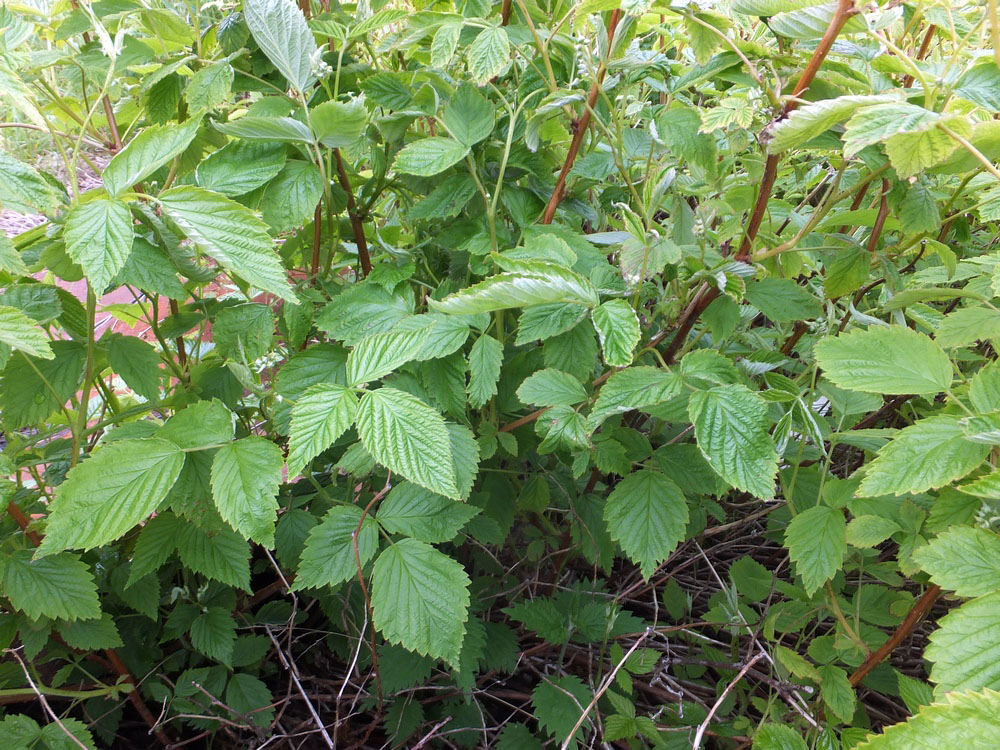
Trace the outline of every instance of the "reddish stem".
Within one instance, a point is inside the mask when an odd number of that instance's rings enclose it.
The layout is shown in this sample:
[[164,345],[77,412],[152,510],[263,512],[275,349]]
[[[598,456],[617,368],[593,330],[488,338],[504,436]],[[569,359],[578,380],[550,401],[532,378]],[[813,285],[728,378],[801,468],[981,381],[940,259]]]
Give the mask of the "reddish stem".
[[[555,187],[548,203],[541,224],[552,224],[557,209],[565,194],[566,180],[577,156],[591,119],[591,113],[596,103],[607,68],[607,59],[601,63],[589,93],[586,108],[579,119],[574,124],[574,132],[568,152]],[[609,57],[620,15],[620,9],[614,9],[609,19],[607,30]]]
[[363,276],[367,276],[371,271],[372,267],[368,248],[364,232],[362,219],[358,214],[350,181],[340,150],[335,148],[333,152],[336,161],[339,184],[346,194],[347,210],[354,235]]

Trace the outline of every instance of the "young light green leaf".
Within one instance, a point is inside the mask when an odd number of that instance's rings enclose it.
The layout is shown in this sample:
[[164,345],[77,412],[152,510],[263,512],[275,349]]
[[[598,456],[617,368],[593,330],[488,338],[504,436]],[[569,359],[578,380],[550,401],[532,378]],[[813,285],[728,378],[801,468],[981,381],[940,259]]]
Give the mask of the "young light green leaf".
[[231,96],[234,77],[234,69],[228,62],[218,62],[200,68],[191,79],[184,93],[185,98],[191,111],[215,109]]
[[308,388],[292,408],[287,465],[289,477],[297,476],[306,464],[329,447],[353,424],[358,404],[358,398],[350,388],[330,383],[319,383]]
[[0,235],[0,271],[5,271],[14,276],[27,276],[30,272],[23,259],[10,239],[4,235]]
[[95,619],[102,615],[94,579],[89,567],[74,554],[62,553],[39,559],[33,559],[31,550],[17,550],[6,557],[0,558],[0,586],[13,607],[33,619],[48,617],[70,621]]
[[990,530],[972,527],[958,526],[947,530],[926,545],[914,551],[913,558],[930,576],[934,583],[963,597],[977,597],[1000,590],[1000,536]]
[[503,360],[503,347],[494,337],[483,334],[474,343],[469,353],[468,360],[469,380],[467,389],[469,404],[474,408],[479,408],[486,404],[491,398],[497,394],[497,387]]
[[21,351],[30,356],[45,359],[53,359],[55,355],[43,330],[35,322],[19,309],[5,305],[0,305],[0,344],[5,344],[13,349]]
[[966,71],[959,79],[954,88],[955,95],[968,100],[992,112],[1000,112],[1000,69],[993,59],[981,59],[978,63]]
[[318,56],[316,42],[301,10],[292,0],[247,0],[244,4],[243,13],[247,26],[260,48],[293,88],[301,92],[307,92],[315,77],[313,70],[313,58]]
[[821,679],[820,690],[825,705],[844,723],[850,723],[855,713],[857,701],[853,687],[850,683],[846,672],[842,668],[826,663],[818,668]]
[[848,543],[859,548],[872,548],[884,542],[901,529],[898,523],[891,519],[876,515],[861,515],[848,522],[846,538]]
[[225,135],[255,141],[281,142],[310,144],[315,142],[313,136],[307,125],[290,117],[265,117],[248,115],[230,122],[222,123],[214,123],[214,127]]
[[347,361],[347,373],[348,385],[355,386],[375,381],[395,370],[407,362],[417,359],[430,334],[430,327],[425,327],[416,331],[402,330],[395,330],[373,334],[362,339],[349,354]]
[[985,687],[995,689],[1000,683],[1000,619],[997,614],[1000,609],[1000,592],[994,592],[967,602],[947,614],[938,621],[939,628],[930,635],[930,642],[925,651],[924,658],[933,663],[930,676],[931,681],[935,683],[934,696],[939,700],[953,691],[979,690]]
[[766,316],[776,322],[787,322],[817,318],[823,311],[816,297],[801,287],[794,280],[772,277],[748,283],[746,289],[746,300],[756,307]]
[[469,146],[453,139],[435,136],[421,139],[413,142],[402,149],[396,156],[394,167],[399,172],[420,176],[432,176],[442,172],[460,161],[469,153]]
[[752,750],[808,750],[808,746],[797,731],[789,726],[771,723],[766,723],[754,734]]
[[374,623],[386,640],[421,654],[438,658],[457,668],[468,615],[470,581],[464,569],[456,561],[423,542],[413,539],[403,539],[386,548],[376,561],[372,578],[372,603]]
[[969,346],[980,340],[988,340],[1000,337],[1000,313],[994,307],[978,306],[969,306],[957,309],[945,316],[935,332],[935,340],[941,347],[949,348]]
[[383,388],[363,394],[356,417],[358,434],[365,448],[377,462],[403,477],[432,491],[454,499],[460,499],[448,431],[442,416],[411,394],[392,388]]
[[146,518],[156,509],[178,477],[184,461],[184,452],[174,444],[159,438],[120,439],[94,451],[90,458],[74,467],[56,491],[56,496],[50,505],[46,535],[38,552],[39,556],[49,555],[64,549],[91,549],[114,541]]
[[353,146],[362,135],[367,125],[367,111],[360,101],[345,102],[335,101],[327,101],[311,109],[309,118],[316,140],[323,145],[332,148],[347,148]]
[[535,372],[523,381],[517,392],[518,397],[523,403],[538,406],[569,406],[586,400],[587,395],[582,383],[570,374],[554,369],[549,368]]
[[595,429],[609,416],[633,410],[641,410],[669,400],[679,393],[682,381],[678,375],[658,368],[647,366],[637,366],[618,371],[602,386],[588,419],[588,426],[591,431]]
[[683,492],[676,484],[659,471],[641,470],[626,477],[615,486],[605,505],[604,516],[610,534],[630,559],[639,564],[643,578],[647,581],[659,564],[663,562],[684,538],[688,520],[688,509]]
[[467,56],[469,71],[474,82],[478,84],[484,84],[501,73],[508,63],[510,58],[510,43],[506,30],[502,27],[488,27],[483,29],[469,47],[467,51]]
[[460,36],[463,26],[461,22],[442,23],[435,33],[431,43],[431,65],[438,68],[443,67],[451,61],[457,49]]
[[82,267],[95,293],[101,294],[125,263],[131,251],[133,240],[132,217],[127,204],[116,200],[99,199],[75,205],[67,215],[64,233],[67,254]]
[[639,320],[631,306],[625,300],[613,299],[602,304],[592,310],[592,319],[600,339],[605,361],[610,366],[626,366],[631,364],[634,350],[641,336],[641,330]]
[[875,326],[866,330],[857,330],[841,336],[821,339],[815,347],[817,361],[827,379],[843,388],[865,392],[898,395],[928,395],[938,393],[950,387],[952,376],[951,363],[942,349],[931,338],[903,326]]
[[774,496],[774,478],[777,471],[778,455],[768,430],[770,422],[767,413],[767,405],[760,396],[741,385],[726,385],[694,393],[690,399],[688,409],[700,450],[715,471],[730,484],[757,497],[767,499]]
[[435,543],[451,541],[462,527],[480,512],[479,508],[442,497],[412,483],[404,482],[391,490],[378,509],[377,521],[389,533],[404,534],[424,542]]
[[243,535],[268,547],[273,547],[278,504],[276,499],[284,461],[280,447],[264,438],[249,436],[224,446],[218,450],[212,462],[211,481],[213,499],[222,518]]
[[832,127],[848,119],[860,107],[869,105],[890,103],[896,100],[896,97],[884,95],[872,96],[842,96],[809,103],[792,112],[789,116],[775,125],[770,131],[770,139],[767,143],[767,148],[770,153],[777,153],[797,147],[820,135]]
[[791,559],[796,565],[796,570],[802,579],[806,593],[811,596],[840,570],[847,551],[846,534],[846,523],[842,510],[821,505],[809,508],[797,514],[790,522],[785,534],[785,543]]
[[374,519],[369,515],[362,521],[362,512],[360,508],[350,505],[337,505],[330,509],[319,524],[311,529],[302,552],[295,582],[293,588],[297,590],[337,584],[358,577],[357,562],[354,552],[354,534],[362,524],[357,537],[358,556],[363,567],[374,556],[378,548],[378,530]]
[[113,197],[118,196],[144,180],[184,151],[195,137],[201,125],[201,117],[194,117],[179,125],[154,125],[145,129],[112,158],[102,173],[102,180],[108,193]]
[[940,697],[939,702],[923,707],[905,722],[892,725],[878,735],[870,735],[864,743],[855,746],[856,750],[914,750],[933,742],[936,748],[967,748],[971,750],[989,750],[1000,745],[1000,724],[996,720],[1000,707],[1000,693],[988,688],[978,692],[966,691],[949,693]]
[[961,420],[957,417],[941,415],[923,419],[902,430],[887,444],[879,450],[874,461],[868,465],[864,479],[858,489],[858,496],[875,497],[890,494],[900,495],[920,492],[943,486],[967,474],[980,465],[991,449],[990,445],[967,440]]
[[542,261],[518,261],[525,270],[501,273],[440,300],[427,300],[431,307],[442,312],[456,314],[473,314],[517,307],[525,307],[557,302],[578,304],[588,308],[596,306],[599,302],[596,289],[588,279],[570,270]]
[[[229,271],[238,275],[251,284],[295,304],[297,299],[288,282],[285,271],[275,250],[265,224],[247,208],[219,194],[194,186],[179,186],[162,193],[160,198],[164,211],[200,250],[213,258]],[[273,0],[283,3],[287,0]]]

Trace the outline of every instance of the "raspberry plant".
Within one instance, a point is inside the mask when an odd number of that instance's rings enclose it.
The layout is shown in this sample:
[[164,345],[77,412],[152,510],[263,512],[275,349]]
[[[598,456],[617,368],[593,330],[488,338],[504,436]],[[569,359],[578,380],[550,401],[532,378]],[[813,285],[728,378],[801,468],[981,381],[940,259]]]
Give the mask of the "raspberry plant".
[[[0,738],[8,748],[179,746],[822,749],[995,748],[1000,744],[1000,475],[999,256],[995,241],[1000,209],[1000,60],[996,4],[776,0],[662,4],[639,0],[370,3],[246,0],[241,4],[74,0],[0,6],[0,85],[4,89],[0,205],[38,225],[0,241],[0,401],[4,466],[0,598]],[[24,134],[46,139],[49,167],[18,152]]]

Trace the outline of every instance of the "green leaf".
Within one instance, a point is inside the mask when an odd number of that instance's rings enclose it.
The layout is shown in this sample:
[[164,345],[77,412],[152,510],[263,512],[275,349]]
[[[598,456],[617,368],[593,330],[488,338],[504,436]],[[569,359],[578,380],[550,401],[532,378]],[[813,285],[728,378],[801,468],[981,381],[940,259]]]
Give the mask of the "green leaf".
[[467,146],[471,147],[488,137],[496,124],[496,115],[494,106],[471,85],[463,83],[455,92],[442,114],[441,121],[452,137]]
[[107,359],[112,369],[123,378],[126,384],[137,394],[150,401],[157,401],[160,397],[159,389],[161,372],[161,358],[155,348],[147,342],[133,336],[114,335],[107,340]]
[[199,186],[229,197],[233,197],[243,195],[263,185],[280,173],[286,162],[285,148],[282,144],[247,141],[240,141],[231,143],[210,155],[198,165],[196,174]]
[[442,172],[460,161],[469,153],[469,147],[456,140],[443,137],[428,137],[412,142],[401,150],[397,155],[393,164],[398,172],[420,176],[432,176]]
[[941,347],[950,348],[968,346],[980,340],[987,340],[1000,337],[1000,312],[993,308],[982,306],[971,306],[957,309],[944,317],[939,324],[935,332],[935,340]]
[[252,675],[244,673],[237,673],[231,677],[226,688],[225,699],[226,704],[239,714],[248,716],[253,724],[260,728],[266,728],[274,718],[275,712],[273,695],[265,683]]
[[[541,680],[532,693],[533,712],[541,727],[560,744],[568,740],[573,729],[592,699],[592,693],[578,677],[570,675]],[[578,742],[583,738],[584,730],[582,726],[573,736],[569,746],[576,747]]]
[[[0,390],[0,416],[8,427],[17,428],[42,421],[73,396],[81,382],[86,361],[86,347],[76,342],[64,341],[53,341],[50,345],[55,357],[51,359],[35,359],[19,352],[13,353],[3,372],[3,386]],[[24,398],[22,394],[32,394],[32,398]]]
[[898,208],[898,215],[906,233],[911,234],[926,232],[937,232],[941,223],[941,217],[937,201],[931,191],[923,183],[916,182],[909,187]]
[[540,406],[568,406],[587,400],[587,395],[582,383],[570,374],[554,369],[543,369],[534,373],[524,380],[517,390],[518,398],[525,404]]
[[646,366],[635,366],[614,373],[602,387],[588,418],[588,427],[593,431],[609,416],[635,410],[641,410],[668,401],[679,394],[682,382],[678,375],[658,368]]
[[[775,125],[770,131],[770,139],[767,143],[767,149],[772,154],[795,148],[822,134],[832,127],[848,119],[860,107],[875,104],[891,103],[898,100],[894,96],[877,95],[873,96],[843,96],[809,103],[792,112],[789,116]],[[767,12],[768,16],[775,14]]]
[[553,303],[526,307],[521,313],[518,324],[518,331],[515,345],[519,346],[535,340],[545,340],[574,328],[583,318],[586,314],[587,308],[579,304],[573,303]]
[[359,284],[350,287],[332,299],[317,315],[317,327],[332,338],[353,346],[369,335],[390,330],[414,312],[413,295],[395,294],[372,284]]
[[411,483],[404,482],[391,490],[380,506],[377,515],[378,522],[387,532],[404,534],[425,542],[434,543],[451,541],[462,527],[480,512],[479,508],[450,500]]
[[30,356],[49,360],[53,359],[55,355],[44,332],[35,322],[19,309],[5,305],[0,305],[0,344],[5,344],[13,349],[21,351]]
[[36,620],[42,617],[56,618],[69,621],[94,619],[102,616],[94,579],[89,567],[74,554],[62,553],[33,560],[31,550],[18,550],[0,560],[0,579],[4,594],[9,600],[13,608]]
[[929,679],[936,684],[934,691],[935,698],[940,699],[953,691],[978,690],[985,687],[995,689],[1000,683],[1000,619],[996,616],[1000,608],[1000,592],[994,592],[965,603],[957,609],[953,610],[938,621],[939,627],[931,635],[923,657],[933,663]]
[[1000,708],[1000,694],[989,688],[978,692],[967,691],[948,693],[939,702],[921,708],[917,714],[906,721],[886,728],[881,735],[870,735],[864,743],[856,746],[856,750],[915,750],[919,748],[966,748],[970,750],[989,750],[1000,745],[1000,724],[995,720]]
[[293,589],[314,588],[337,584],[358,577],[357,562],[354,551],[354,533],[362,523],[357,537],[358,555],[362,567],[369,562],[378,550],[378,530],[374,519],[368,515],[361,524],[361,508],[350,505],[337,505],[330,509],[321,522],[310,530],[302,552]]
[[[285,271],[275,250],[265,224],[248,209],[226,197],[201,188],[190,186],[178,186],[162,193],[160,198],[164,211],[195,245],[229,271],[238,275],[251,284],[295,304],[297,299],[288,282]],[[287,0],[272,0],[279,3]]]
[[0,271],[4,271],[14,276],[27,276],[30,272],[23,259],[9,238],[4,235],[0,235]]
[[430,46],[430,62],[433,67],[443,67],[451,61],[457,49],[463,25],[461,22],[447,22],[442,24],[435,33]]
[[278,504],[276,500],[284,461],[280,448],[271,441],[251,435],[224,446],[217,451],[211,467],[211,481],[213,498],[222,518],[243,535],[268,547],[273,547]]
[[694,393],[690,398],[688,412],[695,429],[698,447],[714,470],[728,483],[757,497],[766,499],[774,497],[774,478],[777,471],[778,455],[768,430],[770,425],[766,403],[760,396],[741,385],[726,385]]
[[503,361],[503,347],[496,339],[491,336],[484,334],[479,336],[470,350],[468,357],[469,380],[467,389],[469,405],[475,408],[480,408],[497,394],[497,386]]
[[850,723],[854,715],[857,701],[853,688],[848,679],[847,673],[841,668],[831,665],[821,665],[818,669],[821,679],[820,689],[823,700],[827,707],[844,723]]
[[470,581],[464,569],[456,561],[423,542],[413,539],[403,539],[386,548],[376,561],[372,577],[372,603],[374,624],[388,642],[395,643],[420,654],[438,658],[457,668],[468,615]]
[[500,74],[510,60],[510,42],[505,29],[501,27],[489,27],[482,30],[467,49],[467,58],[469,70],[474,82],[481,85]]
[[358,408],[356,420],[359,436],[365,448],[377,462],[403,477],[432,491],[454,499],[460,499],[448,432],[443,417],[414,396],[392,387],[364,393]]
[[73,648],[86,651],[123,647],[123,642],[114,621],[110,615],[104,613],[100,618],[60,623],[57,627],[60,636],[67,644]]
[[96,293],[100,294],[123,267],[131,251],[133,240],[132,216],[126,203],[115,200],[97,199],[74,206],[67,215],[64,232],[67,254],[82,267]]
[[0,207],[15,212],[27,214],[41,213],[46,214],[53,214],[60,208],[62,200],[50,183],[35,169],[15,159],[0,150]]
[[990,450],[990,445],[967,440],[961,420],[957,417],[941,415],[922,419],[897,433],[891,441],[878,451],[875,460],[868,465],[865,477],[858,489],[858,496],[875,497],[890,494],[900,495],[920,492],[943,486],[967,474],[980,465]]
[[38,551],[39,557],[70,548],[91,549],[106,544],[118,538],[149,516],[156,509],[178,477],[184,461],[184,454],[175,444],[159,438],[117,440],[93,452],[90,458],[80,463],[68,473],[65,480],[57,489],[55,498],[50,505],[46,535]]
[[336,101],[327,101],[310,110],[309,120],[317,141],[328,148],[350,148],[361,138],[367,126],[367,112],[361,101],[353,101],[349,103]]
[[250,591],[250,548],[248,542],[235,531],[226,526],[221,526],[218,531],[210,532],[203,531],[193,524],[180,522],[175,538],[178,555],[184,566],[206,577],[248,592]]
[[186,300],[188,293],[178,280],[176,270],[164,252],[140,237],[134,237],[132,250],[122,269],[112,282],[112,286],[132,285],[150,294],[160,294],[175,300]]
[[301,226],[314,215],[315,208],[323,194],[323,178],[318,168],[310,162],[299,160],[291,160],[286,163],[280,174],[268,184],[261,199],[262,217],[273,232],[285,232]]
[[108,193],[113,197],[130,190],[187,149],[200,128],[201,118],[196,116],[181,124],[154,125],[145,129],[112,158],[102,173],[102,179]]
[[840,570],[847,551],[846,532],[846,523],[842,510],[820,505],[802,511],[792,518],[785,533],[785,544],[800,576],[806,593],[811,596]]
[[887,540],[895,533],[902,529],[894,520],[875,515],[860,515],[850,521],[847,527],[846,539],[850,545],[860,548],[872,548]]
[[772,277],[747,284],[745,295],[747,301],[762,312],[766,317],[776,322],[787,322],[817,318],[823,311],[816,297],[790,279],[781,279]]
[[1000,112],[1000,69],[993,60],[982,60],[966,71],[959,79],[954,90],[954,94],[970,101],[992,112]]
[[848,156],[855,154],[865,147],[884,141],[900,133],[912,134],[929,130],[941,120],[941,115],[922,107],[904,102],[894,102],[862,108],[847,122],[843,139]]
[[230,442],[234,435],[234,414],[217,399],[196,402],[175,413],[156,434],[156,437],[169,440],[181,448],[189,450],[204,449]]
[[[906,132],[892,137],[886,143],[886,152],[894,169],[899,177],[904,179],[909,178],[945,161],[959,147],[959,143],[939,128],[910,132]],[[970,122],[963,116],[942,117],[941,125],[945,125],[955,134],[966,139],[971,135],[972,129]]]
[[798,731],[784,725],[766,723],[754,734],[752,750],[808,750],[808,747]]
[[605,505],[604,516],[610,534],[629,558],[640,565],[643,578],[647,581],[659,564],[663,562],[685,537],[688,519],[688,508],[682,491],[674,482],[657,471],[641,470],[626,477],[614,487]]
[[212,328],[213,340],[220,354],[227,359],[250,364],[270,351],[272,347],[274,326],[274,314],[270,306],[254,303],[246,303],[223,308],[218,314]]
[[525,307],[555,302],[574,303],[592,308],[598,304],[597,292],[589,280],[570,270],[542,261],[521,261],[525,271],[500,273],[441,300],[428,299],[431,308],[442,312],[456,314],[473,314],[517,307]]
[[231,664],[233,650],[236,640],[236,623],[226,608],[217,606],[211,606],[198,615],[190,627],[191,643],[194,648],[203,654],[228,666]]
[[310,144],[314,142],[313,136],[307,125],[290,117],[273,117],[245,116],[225,123],[214,123],[215,128],[226,135],[249,140]]
[[606,363],[610,366],[626,366],[631,364],[634,350],[641,337],[641,330],[639,320],[631,306],[623,300],[617,299],[605,302],[592,310],[592,319],[600,340]]
[[940,346],[928,337],[903,326],[874,326],[867,330],[856,330],[845,335],[821,339],[815,347],[817,361],[827,379],[843,388],[865,392],[895,395],[925,395],[936,394],[949,388],[952,380],[952,369],[950,361]]
[[1000,537],[995,532],[979,528],[959,526],[950,529],[939,535],[928,544],[914,551],[913,558],[938,586],[955,591],[959,597],[977,597],[1000,590]]
[[289,477],[297,476],[306,464],[328,448],[353,424],[358,405],[358,398],[350,388],[330,383],[319,383],[308,388],[292,408],[287,461]]
[[347,364],[347,377],[349,385],[356,386],[377,380],[397,369],[407,362],[418,358],[430,332],[430,328],[425,327],[416,332],[405,330],[395,330],[373,334],[362,339],[348,355]]
[[234,70],[228,62],[218,62],[200,68],[191,79],[184,93],[185,98],[191,111],[214,109],[228,100],[231,95],[234,78]]
[[313,58],[318,56],[317,46],[301,10],[292,0],[246,0],[243,9],[243,16],[250,31],[260,48],[293,88],[301,92],[308,92],[310,85],[315,79],[313,72]]

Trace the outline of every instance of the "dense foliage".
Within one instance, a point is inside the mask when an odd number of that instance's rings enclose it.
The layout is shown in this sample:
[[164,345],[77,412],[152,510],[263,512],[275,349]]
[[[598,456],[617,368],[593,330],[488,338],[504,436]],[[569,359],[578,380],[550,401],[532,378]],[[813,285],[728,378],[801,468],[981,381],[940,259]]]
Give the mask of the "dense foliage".
[[[222,747],[607,747],[903,750],[1000,747],[1000,371],[993,342],[1000,334],[1000,169],[1000,57],[996,3],[745,0],[665,5],[643,0],[474,0],[346,6],[254,0],[241,3],[38,2],[0,6],[1,207],[45,221],[0,244],[0,406],[3,426],[0,598],[0,743],[4,748],[135,747],[184,741]],[[17,148],[29,136],[55,156],[45,166]]]

